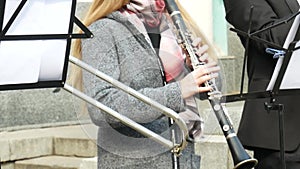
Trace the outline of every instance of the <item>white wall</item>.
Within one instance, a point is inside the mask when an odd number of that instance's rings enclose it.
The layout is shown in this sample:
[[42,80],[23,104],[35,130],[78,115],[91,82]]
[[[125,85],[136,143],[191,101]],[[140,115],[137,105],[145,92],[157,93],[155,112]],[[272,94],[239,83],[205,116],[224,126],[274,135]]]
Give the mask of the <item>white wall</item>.
[[213,42],[213,22],[212,15],[213,17],[212,4],[212,0],[179,0],[180,2],[193,18],[196,22],[200,28],[207,36],[210,41]]

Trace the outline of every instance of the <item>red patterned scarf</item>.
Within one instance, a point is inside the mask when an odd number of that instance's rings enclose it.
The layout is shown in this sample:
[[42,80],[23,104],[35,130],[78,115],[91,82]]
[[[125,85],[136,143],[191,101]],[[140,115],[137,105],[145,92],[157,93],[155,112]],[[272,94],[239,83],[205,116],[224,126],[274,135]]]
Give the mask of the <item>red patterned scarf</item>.
[[[131,16],[130,20],[134,23],[139,30],[146,36],[148,36],[146,32],[145,25],[151,28],[155,28],[159,27],[160,32],[156,32],[161,34],[161,40],[159,52],[159,55],[162,61],[164,68],[167,83],[168,82],[174,80],[183,72],[184,66],[184,55],[180,46],[178,45],[176,37],[172,30],[172,26],[168,26],[172,19],[164,16],[165,3],[164,0],[131,0],[129,4],[128,4],[121,10],[123,14]],[[160,25],[162,19],[164,22]]]
[[134,13],[146,24],[151,27],[157,27],[160,23],[161,18],[165,7],[165,3],[164,0],[131,0],[129,4],[126,7],[128,12],[130,13]]
[[[161,33],[161,39],[159,51],[159,56],[162,62],[167,82],[175,80],[179,80],[183,77],[184,67],[184,60],[185,56],[182,48],[178,45],[176,36],[174,33],[173,26],[169,24],[173,21],[167,16],[164,16],[163,11],[164,13],[165,5],[164,0],[131,0],[130,3],[121,10],[123,14],[129,16],[129,20],[144,34],[149,43],[151,43],[148,37],[147,33],[156,33],[154,32],[147,32],[146,26],[152,28],[159,28],[157,33]],[[198,116],[197,109],[193,111],[189,109],[185,111],[178,114],[185,120],[190,131],[194,127],[198,127],[198,129],[193,131],[193,138],[200,136],[203,132],[203,123],[202,118]],[[191,98],[186,99],[186,104],[192,107],[196,107],[195,99]],[[165,22],[160,22],[163,20]]]

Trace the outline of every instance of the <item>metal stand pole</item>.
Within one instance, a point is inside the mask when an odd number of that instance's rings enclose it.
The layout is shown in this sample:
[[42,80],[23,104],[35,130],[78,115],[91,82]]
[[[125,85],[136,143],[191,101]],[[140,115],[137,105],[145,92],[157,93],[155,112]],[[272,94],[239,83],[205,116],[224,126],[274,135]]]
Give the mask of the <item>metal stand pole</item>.
[[268,112],[270,112],[270,110],[276,110],[278,111],[279,127],[279,133],[280,149],[280,153],[281,169],[286,169],[285,152],[285,141],[284,124],[284,105],[282,104],[274,104],[274,99],[272,99],[271,102],[271,104],[265,103],[265,107]]
[[[179,156],[173,153],[171,154],[172,164],[172,169],[180,169],[180,167]],[[171,138],[171,140],[175,145],[176,141],[176,135],[175,131],[176,133],[175,129],[171,129],[170,132]],[[174,120],[170,118],[169,119],[169,126],[172,127],[170,126],[174,125]]]

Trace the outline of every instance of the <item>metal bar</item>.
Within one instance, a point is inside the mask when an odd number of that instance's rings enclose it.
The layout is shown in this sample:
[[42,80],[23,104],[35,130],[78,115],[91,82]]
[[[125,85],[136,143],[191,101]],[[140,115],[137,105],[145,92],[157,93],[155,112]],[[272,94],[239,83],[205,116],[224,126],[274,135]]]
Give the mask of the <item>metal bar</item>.
[[0,36],[4,36],[7,32],[12,24],[13,24],[14,20],[15,20],[22,9],[25,5],[27,1],[28,0],[22,0],[13,14],[10,19],[9,19],[7,24],[6,25],[3,29],[1,33],[0,32]]
[[[169,148],[171,143],[173,148],[176,147],[180,149],[179,151],[184,149],[186,147],[188,138],[188,130],[184,120],[179,117],[178,113],[177,113],[171,109],[164,106],[144,95],[129,87],[107,75],[94,68],[80,60],[70,55],[69,60],[69,61],[74,64],[95,75],[105,81],[111,84],[129,94],[139,99],[144,102],[160,111],[163,114],[174,120],[177,125],[178,125],[182,132],[182,141],[180,145],[175,145],[170,141],[165,141],[159,140],[162,138],[156,138],[157,134],[154,134],[155,138],[147,132],[143,128],[141,132],[146,132],[141,134],[146,134],[146,136],[150,136],[157,141],[162,143],[167,146],[168,146]],[[126,118],[126,119],[125,123],[129,125],[134,122],[135,123],[137,123],[135,122]],[[137,129],[135,124],[132,126],[130,126],[139,131],[139,126]],[[120,115],[116,115],[116,119],[117,118],[122,121],[123,120],[118,118],[122,117]],[[174,150],[176,154],[178,150]],[[101,104],[99,103],[95,104],[96,105]],[[104,111],[107,109],[106,107]]]
[[88,96],[76,89],[72,87],[67,84],[65,84],[63,88],[63,89],[89,103],[104,111],[108,113],[114,117],[119,120],[126,125],[138,131],[148,137],[170,148],[173,148],[174,146],[172,142],[155,133],[139,124],[125,116],[111,109],[103,104],[92,98]]

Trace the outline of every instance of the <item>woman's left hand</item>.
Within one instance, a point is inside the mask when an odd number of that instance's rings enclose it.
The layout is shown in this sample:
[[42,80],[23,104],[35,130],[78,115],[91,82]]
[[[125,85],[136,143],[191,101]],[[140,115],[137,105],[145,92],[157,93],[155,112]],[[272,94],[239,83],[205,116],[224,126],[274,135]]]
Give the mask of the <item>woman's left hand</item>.
[[[204,44],[203,45],[202,39],[198,37],[193,40],[192,44],[191,44],[194,49],[196,55],[197,55],[200,62],[205,62],[206,64],[213,61],[213,59],[209,57],[208,50],[209,49],[208,45]],[[192,70],[193,70],[191,60],[189,56],[186,59],[186,63],[191,69]]]
[[195,50],[195,54],[197,55],[200,62],[204,62],[207,63],[212,61],[212,58],[209,57],[208,51],[209,47],[208,45],[203,43],[201,38],[199,37],[198,37],[193,40],[192,45],[193,46]]

